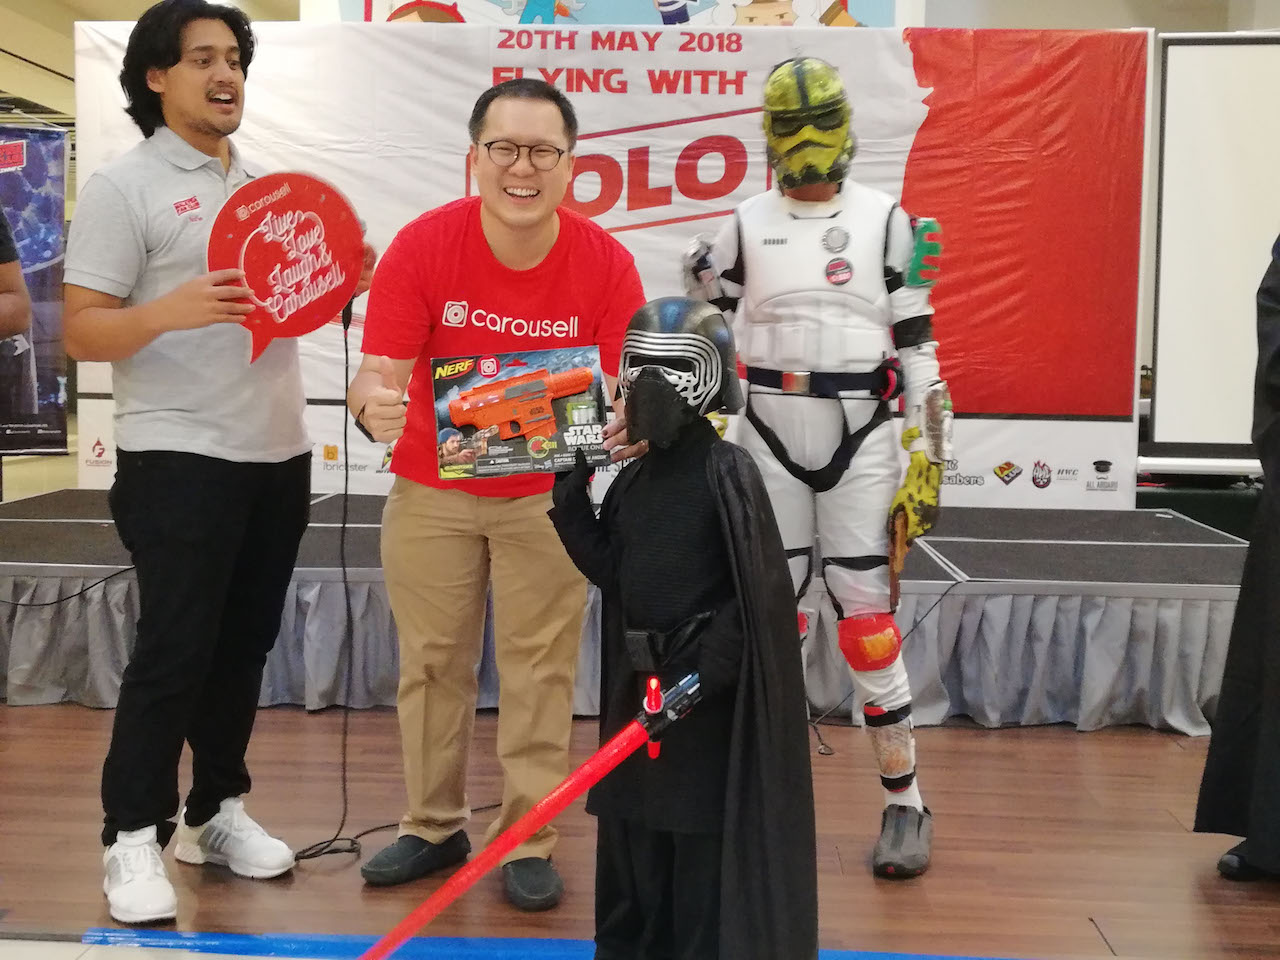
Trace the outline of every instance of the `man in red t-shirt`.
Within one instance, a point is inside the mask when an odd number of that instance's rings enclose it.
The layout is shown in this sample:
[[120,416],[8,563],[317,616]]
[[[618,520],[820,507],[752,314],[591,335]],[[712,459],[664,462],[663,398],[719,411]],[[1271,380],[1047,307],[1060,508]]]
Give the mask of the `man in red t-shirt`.
[[[370,885],[402,883],[467,858],[465,778],[489,581],[494,593],[496,658],[500,681],[498,751],[504,774],[503,806],[486,842],[514,823],[567,775],[572,695],[586,589],[547,517],[552,479],[549,475],[441,481],[437,459],[430,358],[597,345],[611,396],[625,327],[645,298],[631,254],[587,219],[559,207],[570,183],[578,122],[564,94],[540,80],[520,79],[494,86],[478,99],[469,122],[470,160],[480,194],[429,211],[402,229],[389,247],[374,278],[366,319],[361,367],[348,390],[348,407],[376,442],[397,441],[390,468],[396,477],[384,514],[381,560],[401,646],[398,705],[409,806],[396,841],[365,864],[361,873]],[[502,867],[507,898],[520,909],[541,910],[558,904],[564,886],[549,858],[557,833],[547,826],[510,854]],[[615,423],[609,442],[618,455],[631,453]]]

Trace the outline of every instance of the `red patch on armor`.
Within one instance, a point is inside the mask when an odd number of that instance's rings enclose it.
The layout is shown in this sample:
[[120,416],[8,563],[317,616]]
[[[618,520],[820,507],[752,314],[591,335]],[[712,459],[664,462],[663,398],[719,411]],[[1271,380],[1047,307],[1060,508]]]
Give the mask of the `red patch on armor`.
[[901,635],[892,614],[888,612],[842,619],[838,625],[838,640],[840,649],[849,665],[856,671],[869,671],[882,669],[889,666],[897,659],[901,646]]

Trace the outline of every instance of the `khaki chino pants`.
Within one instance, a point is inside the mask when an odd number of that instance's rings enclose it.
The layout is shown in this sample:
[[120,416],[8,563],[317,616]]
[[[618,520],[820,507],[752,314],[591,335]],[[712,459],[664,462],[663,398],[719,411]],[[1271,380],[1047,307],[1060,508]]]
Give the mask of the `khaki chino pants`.
[[[381,548],[385,579],[399,636],[400,674],[397,703],[409,806],[399,831],[438,843],[465,826],[470,814],[465,780],[474,721],[488,584],[493,581],[496,663],[500,683],[497,751],[503,774],[502,810],[486,836],[486,844],[527,812],[567,775],[574,679],[586,594],[586,582],[569,560],[547,515],[550,494],[513,498],[481,497],[455,490],[440,490],[397,477],[384,510]],[[547,825],[503,860],[549,856],[558,834]]]

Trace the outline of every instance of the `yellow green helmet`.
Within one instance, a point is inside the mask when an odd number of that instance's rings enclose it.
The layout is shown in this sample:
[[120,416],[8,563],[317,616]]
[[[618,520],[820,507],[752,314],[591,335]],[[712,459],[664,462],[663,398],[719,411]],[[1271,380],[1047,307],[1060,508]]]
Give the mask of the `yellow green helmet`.
[[768,161],[782,187],[794,187],[806,184],[843,181],[854,152],[854,141],[850,126],[851,109],[840,74],[831,64],[813,57],[798,57],[782,62],[772,71],[764,86],[764,124]]

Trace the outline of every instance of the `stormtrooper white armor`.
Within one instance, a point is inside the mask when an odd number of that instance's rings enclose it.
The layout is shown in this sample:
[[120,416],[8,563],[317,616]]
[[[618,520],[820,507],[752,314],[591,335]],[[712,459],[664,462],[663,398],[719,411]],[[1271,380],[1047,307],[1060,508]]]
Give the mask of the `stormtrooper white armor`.
[[[927,530],[936,514],[940,461],[949,455],[950,402],[939,369],[929,302],[938,227],[933,221],[914,222],[887,194],[845,179],[845,169],[854,152],[847,99],[835,68],[812,58],[797,58],[776,67],[765,87],[765,132],[780,188],[745,200],[711,243],[699,239],[686,255],[686,290],[734,313],[734,332],[747,381],[747,401],[740,442],[755,458],[766,483],[784,542],[798,602],[815,576],[822,578],[836,613],[839,645],[854,674],[855,689],[886,791],[886,809],[873,859],[873,869],[881,876],[913,877],[928,868],[933,820],[919,796],[910,716],[911,693],[890,600],[890,512],[907,515],[908,540]],[[911,455],[905,484],[889,402],[904,394],[904,443]],[[821,568],[812,567],[814,537],[821,543]]]
[[[941,379],[930,319],[929,287],[904,284],[916,248],[910,218],[887,194],[847,180],[835,198],[826,202],[795,201],[775,191],[745,200],[709,249],[722,291],[716,305],[732,311],[740,359],[748,368],[749,419],[741,443],[760,460],[792,563],[793,582],[799,595],[809,586],[809,549],[817,532],[822,537],[824,580],[840,617],[889,612],[888,536],[885,522],[902,477],[895,432],[884,397],[902,387],[909,424],[922,420],[925,392]],[[831,462],[845,435],[867,430],[846,470],[819,489],[792,474],[770,448],[759,425],[772,432],[790,460],[805,471],[819,472]]]

